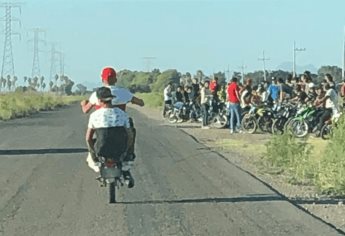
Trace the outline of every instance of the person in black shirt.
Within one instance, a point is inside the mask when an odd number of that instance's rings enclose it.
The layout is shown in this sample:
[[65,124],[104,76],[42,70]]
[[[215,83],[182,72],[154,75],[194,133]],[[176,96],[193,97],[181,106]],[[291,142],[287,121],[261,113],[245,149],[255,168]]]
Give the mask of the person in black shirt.
[[178,102],[183,102],[183,97],[184,99],[182,88],[182,86],[178,86],[175,93],[175,103]]
[[299,102],[303,104],[306,102],[307,97],[308,97],[306,93],[302,90],[301,85],[297,85],[296,87],[295,94],[296,92],[296,96],[292,99],[291,100],[292,102],[296,101],[294,102]]

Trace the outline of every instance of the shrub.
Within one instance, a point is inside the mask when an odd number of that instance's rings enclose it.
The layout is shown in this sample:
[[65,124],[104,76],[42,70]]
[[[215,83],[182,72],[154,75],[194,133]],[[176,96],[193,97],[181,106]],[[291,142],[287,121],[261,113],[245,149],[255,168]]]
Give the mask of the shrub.
[[286,133],[280,136],[274,136],[266,145],[266,152],[263,158],[267,167],[271,170],[274,170],[278,173],[286,172],[290,176],[290,180],[294,183],[309,183],[314,174],[313,175],[314,166],[311,160],[311,154],[312,146],[308,144],[305,140],[297,140],[295,137],[288,133]]
[[326,193],[330,195],[338,195],[345,196],[345,133],[345,118],[343,115],[337,123],[336,127],[333,128],[333,134],[319,163],[319,169],[317,177],[315,182],[318,188],[322,193]]

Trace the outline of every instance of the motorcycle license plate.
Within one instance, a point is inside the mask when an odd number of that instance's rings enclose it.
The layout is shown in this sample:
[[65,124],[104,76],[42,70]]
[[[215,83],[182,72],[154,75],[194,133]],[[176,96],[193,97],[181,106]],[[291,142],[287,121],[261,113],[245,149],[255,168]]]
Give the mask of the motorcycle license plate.
[[109,178],[117,178],[121,176],[121,170],[117,168],[113,168],[103,167],[102,169],[101,167],[100,173],[101,171],[101,176],[106,179]]

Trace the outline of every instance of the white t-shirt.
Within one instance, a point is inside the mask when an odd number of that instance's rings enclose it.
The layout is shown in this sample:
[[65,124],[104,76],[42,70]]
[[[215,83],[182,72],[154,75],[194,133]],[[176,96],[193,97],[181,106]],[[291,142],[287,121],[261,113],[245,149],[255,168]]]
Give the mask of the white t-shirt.
[[90,115],[89,119],[88,128],[95,129],[99,128],[120,127],[124,127],[129,128],[130,126],[129,122],[129,118],[126,112],[125,112],[119,108],[113,107],[115,108],[101,108],[95,111]]
[[326,100],[325,107],[328,108],[332,108],[334,112],[335,111],[339,110],[338,109],[338,96],[334,89],[332,89],[332,88],[327,90],[325,96],[329,96],[330,97]]
[[171,91],[171,87],[166,87],[164,90],[164,101],[168,101],[172,100]]
[[[132,99],[134,95],[128,90],[128,89],[115,86],[104,86],[110,88],[112,95],[116,96],[112,101],[112,105],[123,105],[129,103]],[[93,92],[90,97],[89,100],[90,103],[94,105],[99,105],[98,99],[96,93],[97,92]]]

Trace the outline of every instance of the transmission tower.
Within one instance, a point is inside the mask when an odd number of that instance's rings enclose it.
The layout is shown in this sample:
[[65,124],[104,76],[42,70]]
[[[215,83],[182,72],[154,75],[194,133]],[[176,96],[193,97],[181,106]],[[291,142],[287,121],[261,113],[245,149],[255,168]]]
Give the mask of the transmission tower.
[[40,70],[39,55],[40,49],[39,51],[39,46],[40,42],[45,43],[45,41],[40,39],[40,34],[47,32],[43,29],[39,28],[35,28],[31,30],[33,32],[34,36],[32,40],[29,41],[33,41],[34,46],[33,51],[33,59],[32,74],[32,78],[37,77],[39,78],[41,75]]
[[52,43],[51,48],[51,58],[50,75],[50,79],[51,81],[55,79],[55,75],[57,74],[57,64],[59,61],[59,57],[58,59],[59,53],[56,49],[56,43]]
[[153,64],[152,61],[157,58],[155,57],[145,57],[141,58],[143,59],[146,66],[146,70],[147,72],[151,72],[152,64]]
[[12,32],[12,22],[17,22],[21,23],[19,18],[12,17],[12,10],[14,9],[18,9],[21,14],[21,6],[22,4],[18,2],[0,2],[0,7],[5,9],[5,17],[1,20],[6,22],[5,23],[5,38],[4,42],[3,61],[1,75],[1,77],[8,76],[8,75],[13,76],[15,75],[14,64],[13,56],[12,43],[12,35],[19,35],[20,37],[20,33],[14,32]]

